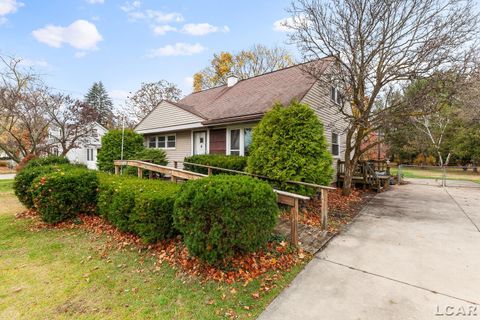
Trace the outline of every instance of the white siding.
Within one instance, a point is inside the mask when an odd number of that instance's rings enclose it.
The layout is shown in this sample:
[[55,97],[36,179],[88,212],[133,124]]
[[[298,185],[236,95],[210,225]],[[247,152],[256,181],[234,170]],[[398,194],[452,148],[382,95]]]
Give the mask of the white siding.
[[[169,166],[173,167],[173,161],[183,161],[185,157],[191,155],[191,130],[186,131],[182,131],[165,133],[161,135],[176,134],[176,145],[175,149],[165,149]],[[154,134],[150,135],[144,135],[144,145],[148,148],[148,138],[153,135],[154,136],[156,135]],[[178,168],[184,168],[180,163]]]
[[348,125],[348,124],[343,115],[338,108],[330,98],[330,88],[317,82],[304,97],[301,102],[309,105],[315,112],[324,125],[326,139],[329,146],[329,150],[331,153],[331,145],[332,131],[339,134],[339,144],[340,154],[338,157],[334,157],[333,164],[335,172],[334,175],[334,181],[336,181],[336,177],[337,163],[338,159],[343,160],[345,152],[345,131]]
[[205,120],[193,114],[166,101],[164,101],[149,114],[135,127],[135,131],[149,130],[153,129],[157,129],[176,126],[197,123]]

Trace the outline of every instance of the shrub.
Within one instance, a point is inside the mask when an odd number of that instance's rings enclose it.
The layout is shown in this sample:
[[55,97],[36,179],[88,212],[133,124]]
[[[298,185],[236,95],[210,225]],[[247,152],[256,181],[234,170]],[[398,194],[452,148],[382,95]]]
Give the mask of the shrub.
[[34,167],[24,168],[19,172],[15,175],[13,187],[14,192],[17,197],[22,204],[29,209],[34,207],[32,195],[31,188],[33,182],[38,176],[47,174],[59,169],[58,167],[52,166],[32,166]]
[[180,187],[178,185],[163,181],[153,180],[141,180],[137,178],[107,175],[100,175],[100,181],[98,205],[99,213],[114,225],[123,231],[136,233],[146,242],[150,243],[171,237],[174,233],[172,222],[173,206],[176,195]]
[[[144,148],[138,152],[130,159],[133,160],[144,160],[155,164],[162,165],[167,165],[168,163],[165,151],[161,149],[148,148]],[[137,176],[137,168],[133,167],[125,167],[126,171],[129,175],[133,175]],[[143,173],[144,177],[148,176],[148,171],[145,169]]]
[[[122,139],[122,130],[111,130],[102,137],[102,147],[99,151],[97,157],[99,170],[114,173],[114,165],[113,161],[121,159]],[[143,137],[132,130],[124,130],[124,138],[123,159],[131,159],[144,148],[143,143]]]
[[94,213],[96,208],[97,198],[98,178],[96,172],[81,168],[67,168],[67,170],[62,169],[43,175],[37,177],[34,181],[32,187],[33,202],[43,221],[50,223],[55,223],[74,218],[80,213]]
[[302,187],[286,184],[287,180],[299,181],[327,185],[331,182],[333,172],[332,163],[332,157],[328,149],[323,126],[311,108],[304,104],[292,102],[287,108],[277,103],[272,110],[268,111],[254,130],[248,163],[248,172],[267,176],[279,182],[274,185],[284,190],[310,194],[312,190],[306,190]]
[[[239,171],[244,171],[247,164],[247,157],[229,155],[212,154],[208,155],[196,155],[184,158],[184,161],[197,164],[208,165],[228,169]],[[206,174],[207,174],[209,169],[192,165],[184,165],[185,170]],[[226,173],[225,171],[217,170],[213,170],[212,174]]]
[[144,242],[151,243],[170,238],[176,233],[173,227],[173,211],[175,199],[180,187],[178,185],[167,182],[156,181],[152,181],[145,189],[137,193],[135,200],[135,206],[131,216],[131,223],[133,227],[133,231],[141,237]]
[[243,253],[256,250],[265,244],[273,231],[278,215],[278,208],[276,202],[276,196],[271,187],[266,182],[244,176],[217,175],[197,180],[188,181],[183,185],[175,203],[174,214],[174,225],[182,234],[186,245],[190,253],[210,263],[217,263],[238,253]]
[[51,155],[51,156],[36,158],[31,159],[31,160],[26,163],[25,168],[35,167],[44,166],[55,165],[70,164],[70,162],[66,157],[60,156],[55,156]]

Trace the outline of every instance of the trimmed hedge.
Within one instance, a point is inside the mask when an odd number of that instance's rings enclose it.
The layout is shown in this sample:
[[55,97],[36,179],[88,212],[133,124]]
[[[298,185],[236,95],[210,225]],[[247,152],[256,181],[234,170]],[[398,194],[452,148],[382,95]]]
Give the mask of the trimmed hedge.
[[[132,157],[128,160],[147,160],[154,164],[163,165],[167,165],[168,162],[165,151],[161,149],[148,148],[144,148],[138,152]],[[137,168],[133,167],[125,167],[124,170],[128,173],[126,174],[137,176]],[[147,170],[144,170],[143,175],[145,178],[149,174]]]
[[150,243],[169,238],[175,234],[173,226],[173,205],[180,186],[169,182],[154,180],[140,180],[137,178],[107,175],[100,175],[100,181],[98,207],[99,213],[114,225],[123,231],[135,233],[141,237],[143,241]]
[[[239,171],[244,171],[247,165],[247,157],[239,156],[228,155],[212,154],[207,155],[195,155],[185,158],[183,162],[188,162],[193,163],[218,167],[228,169]],[[185,170],[206,174],[207,174],[209,169],[192,165],[184,165]],[[228,172],[217,170],[213,170],[212,174],[229,174]]]
[[270,185],[265,182],[245,176],[237,176],[219,175],[197,180],[188,181],[183,185],[175,203],[174,216],[174,225],[182,234],[186,245],[190,253],[210,263],[217,263],[238,253],[243,253],[253,251],[265,245],[271,234],[276,223],[278,215],[278,207],[276,201],[276,196]]
[[13,185],[14,192],[17,197],[22,204],[29,209],[34,207],[32,194],[31,189],[32,183],[38,176],[47,174],[59,169],[58,167],[52,166],[33,166],[31,167],[26,167],[16,174]]
[[38,176],[33,182],[32,187],[33,202],[43,221],[50,223],[56,223],[74,218],[80,213],[94,213],[96,209],[97,198],[98,178],[96,172],[81,168],[60,168],[59,170],[43,175]]
[[53,155],[39,158],[35,158],[28,161],[24,168],[38,167],[42,166],[57,165],[63,165],[70,164],[70,162],[66,157],[60,156],[54,156]]

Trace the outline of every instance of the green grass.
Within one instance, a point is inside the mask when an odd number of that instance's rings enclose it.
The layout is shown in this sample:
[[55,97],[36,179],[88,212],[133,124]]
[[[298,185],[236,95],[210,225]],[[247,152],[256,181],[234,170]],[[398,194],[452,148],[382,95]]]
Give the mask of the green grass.
[[[16,219],[14,215],[23,209],[12,193],[0,193],[0,268],[0,319],[217,319],[226,319],[226,312],[232,312],[242,319],[255,319],[273,298],[290,282],[303,266],[297,266],[291,271],[283,274],[270,292],[261,295],[259,299],[254,299],[251,294],[260,290],[260,280],[253,281],[244,287],[242,283],[230,285],[211,282],[202,283],[197,279],[181,275],[168,265],[164,263],[157,272],[153,266],[154,260],[145,253],[140,253],[136,250],[123,252],[110,250],[108,259],[102,258],[99,253],[105,244],[105,238],[79,229],[68,230],[62,229],[50,229],[32,230],[32,221],[28,219]],[[230,291],[235,287],[236,293]],[[7,188],[5,183],[2,190]]]
[[[441,168],[426,168],[406,167],[402,167],[402,173],[405,178],[435,179],[442,179],[443,173]],[[471,169],[465,172],[460,168],[448,168],[446,172],[446,180],[455,180],[470,181],[480,183],[480,173],[475,173],[471,171]],[[391,174],[396,176],[398,173],[398,168],[391,168]]]
[[9,179],[5,180],[1,179],[3,180],[0,180],[0,193],[11,192],[12,192],[13,183],[13,179]]

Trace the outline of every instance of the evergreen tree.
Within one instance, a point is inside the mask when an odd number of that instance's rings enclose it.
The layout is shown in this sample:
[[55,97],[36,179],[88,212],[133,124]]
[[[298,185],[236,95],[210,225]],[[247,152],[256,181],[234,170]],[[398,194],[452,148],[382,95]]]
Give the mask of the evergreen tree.
[[98,115],[97,122],[107,127],[111,127],[113,123],[113,119],[114,117],[112,109],[113,109],[113,105],[112,101],[107,92],[102,82],[100,80],[99,82],[95,82],[89,90],[85,97],[85,102],[97,111]]

